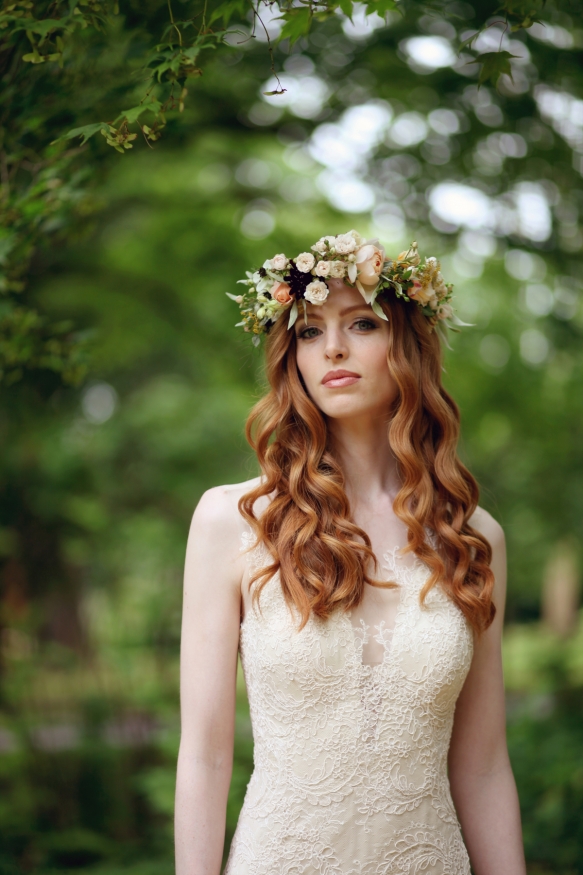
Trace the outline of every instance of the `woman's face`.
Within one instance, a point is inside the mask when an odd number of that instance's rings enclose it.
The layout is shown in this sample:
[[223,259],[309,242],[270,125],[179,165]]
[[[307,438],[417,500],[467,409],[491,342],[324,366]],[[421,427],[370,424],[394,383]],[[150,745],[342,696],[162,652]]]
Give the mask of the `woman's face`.
[[325,303],[319,306],[307,305],[307,322],[303,320],[302,306],[295,327],[297,342],[297,364],[310,397],[323,413],[330,418],[341,419],[366,416],[385,417],[398,393],[397,385],[389,371],[387,360],[390,331],[389,323],[376,315],[357,289],[347,286],[340,280],[329,280],[330,294]]

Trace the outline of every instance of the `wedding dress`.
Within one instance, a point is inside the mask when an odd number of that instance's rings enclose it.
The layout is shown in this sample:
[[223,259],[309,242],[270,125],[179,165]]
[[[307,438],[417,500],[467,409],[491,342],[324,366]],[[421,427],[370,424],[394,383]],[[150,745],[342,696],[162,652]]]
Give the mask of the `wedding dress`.
[[[398,584],[400,601],[390,629],[383,619],[371,628],[355,612],[338,612],[324,622],[312,616],[301,632],[284,599],[277,574],[266,585],[260,594],[259,611],[249,610],[241,624],[240,653],[248,693],[254,741],[254,765],[224,875],[436,875],[470,875],[470,864],[452,801],[447,774],[447,757],[456,700],[468,672],[473,652],[473,633],[460,611],[438,586],[431,589],[422,608],[418,596],[428,576],[428,568],[409,554],[407,565],[395,550],[383,557],[384,578]],[[252,572],[268,563],[263,547],[247,553]],[[377,643],[383,660],[371,665],[369,645]],[[243,536],[245,549],[252,546],[255,538],[250,531]]]

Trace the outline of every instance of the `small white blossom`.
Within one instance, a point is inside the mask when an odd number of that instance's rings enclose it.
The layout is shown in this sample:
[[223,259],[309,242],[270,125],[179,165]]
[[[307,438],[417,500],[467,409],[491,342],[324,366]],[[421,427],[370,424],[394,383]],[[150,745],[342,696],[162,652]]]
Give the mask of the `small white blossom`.
[[307,286],[304,295],[305,299],[309,302],[315,305],[321,305],[325,303],[329,293],[329,289],[325,282],[321,281],[314,281]]
[[276,254],[271,260],[270,264],[272,269],[280,271],[285,270],[288,266],[288,260],[285,254]]
[[315,259],[313,253],[304,252],[296,257],[295,262],[297,269],[305,273],[311,271],[315,264]]
[[346,263],[339,260],[335,260],[330,263],[330,276],[336,278],[344,278],[346,271]]
[[337,252],[341,254],[346,254],[354,252],[358,244],[352,232],[348,232],[350,233],[339,235],[336,238],[335,247]]
[[321,276],[326,276],[330,275],[331,263],[327,261],[319,261],[315,267],[315,271],[316,275]]

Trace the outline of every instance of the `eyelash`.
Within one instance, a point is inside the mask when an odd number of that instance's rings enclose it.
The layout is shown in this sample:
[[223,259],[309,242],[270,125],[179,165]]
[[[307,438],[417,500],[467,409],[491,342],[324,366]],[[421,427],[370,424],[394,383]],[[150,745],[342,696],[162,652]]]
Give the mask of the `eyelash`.
[[[373,320],[363,317],[355,320],[352,327],[365,323],[367,329],[358,329],[368,331],[377,329],[377,324]],[[318,331],[317,326],[308,326],[299,332],[298,337],[301,339],[313,339],[316,335],[308,336],[308,332],[313,331]]]

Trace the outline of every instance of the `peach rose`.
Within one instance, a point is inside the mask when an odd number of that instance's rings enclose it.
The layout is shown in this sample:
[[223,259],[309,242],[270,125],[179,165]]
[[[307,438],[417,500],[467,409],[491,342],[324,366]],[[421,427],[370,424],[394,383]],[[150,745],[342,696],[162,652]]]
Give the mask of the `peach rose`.
[[356,258],[355,262],[358,268],[358,278],[361,284],[366,287],[376,287],[377,283],[385,262],[385,255],[384,248],[378,247],[371,242],[360,247],[356,253]]
[[431,300],[435,298],[435,292],[431,283],[423,283],[417,279],[413,279],[413,286],[408,291],[408,296],[417,302],[423,305],[430,304]]
[[290,284],[280,281],[274,283],[270,290],[271,297],[283,306],[288,303],[293,299],[290,293],[291,289]]

